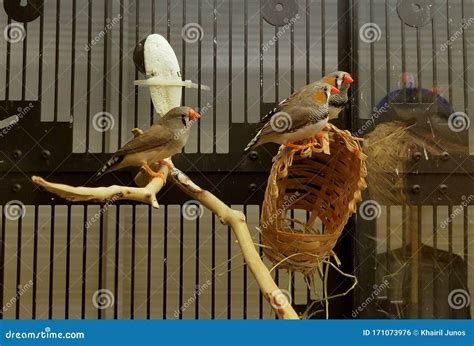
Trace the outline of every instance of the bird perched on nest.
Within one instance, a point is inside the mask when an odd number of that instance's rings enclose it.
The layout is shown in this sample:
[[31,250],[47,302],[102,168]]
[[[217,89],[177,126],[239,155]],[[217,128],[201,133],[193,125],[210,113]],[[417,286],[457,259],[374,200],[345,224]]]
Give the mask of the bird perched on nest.
[[267,114],[262,120],[263,125],[244,150],[246,152],[258,146],[269,142],[286,145],[292,143],[311,138],[317,133],[322,130],[328,121],[329,109],[328,103],[331,96],[340,93],[338,89],[330,84],[319,81],[308,85],[300,89],[283,101],[279,103],[277,107]]
[[340,91],[339,93],[330,97],[329,104],[329,119],[335,119],[344,108],[348,102],[348,91],[351,85],[354,81],[352,77],[349,73],[342,71],[337,71],[329,74],[322,78],[321,82],[322,81],[331,85],[339,89]]
[[98,173],[96,177],[100,177],[104,174],[126,167],[133,166],[137,166],[141,167],[151,176],[156,177],[161,175],[153,171],[148,165],[157,162],[161,164],[167,164],[164,159],[172,156],[180,152],[187,142],[192,123],[200,117],[199,113],[188,107],[177,107],[172,109],[154,125],[125,144],[122,148],[117,151]]

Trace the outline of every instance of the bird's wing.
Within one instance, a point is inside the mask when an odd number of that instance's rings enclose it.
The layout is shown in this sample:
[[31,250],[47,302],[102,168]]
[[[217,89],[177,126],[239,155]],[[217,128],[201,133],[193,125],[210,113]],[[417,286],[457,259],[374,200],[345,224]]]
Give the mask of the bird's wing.
[[[260,136],[264,136],[272,134],[276,134],[285,132],[286,133],[295,131],[309,124],[310,118],[310,114],[314,110],[310,107],[295,106],[289,109],[286,109],[285,113],[281,113],[274,118],[269,121],[264,125],[259,133]],[[287,123],[288,115],[290,115],[290,121]]]
[[140,152],[153,149],[158,148],[174,140],[175,135],[171,130],[164,126],[159,124],[153,126],[142,134],[134,138],[125,144],[122,148],[117,151],[115,155],[126,155],[132,153]]
[[275,114],[281,111],[286,107],[290,106],[294,101],[299,99],[300,97],[312,84],[309,84],[301,88],[279,103],[274,109],[269,112],[263,117],[261,118],[260,123],[260,124],[264,124],[268,122]]

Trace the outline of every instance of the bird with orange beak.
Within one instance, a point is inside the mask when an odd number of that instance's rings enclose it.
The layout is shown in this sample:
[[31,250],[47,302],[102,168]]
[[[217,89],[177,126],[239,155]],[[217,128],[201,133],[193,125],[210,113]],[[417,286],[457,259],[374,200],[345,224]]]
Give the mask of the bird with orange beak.
[[330,97],[339,93],[337,88],[327,83],[321,82],[315,82],[305,86],[294,93],[282,102],[261,120],[262,126],[255,136],[249,143],[244,151],[248,151],[258,146],[269,142],[286,145],[306,139],[311,139],[325,127],[328,121],[329,111],[329,103]]
[[97,178],[106,173],[130,166],[136,166],[141,167],[151,176],[156,177],[161,175],[152,170],[149,165],[157,162],[160,164],[168,164],[163,160],[181,152],[188,139],[191,125],[200,117],[199,113],[188,107],[175,107],[167,113],[154,125],[139,135],[132,139],[116,152],[97,174]]
[[354,81],[352,77],[349,73],[342,71],[337,71],[329,74],[323,77],[322,81],[331,85],[339,89],[340,91],[339,93],[331,96],[329,102],[329,119],[333,119],[337,118],[339,114],[344,108],[348,102],[348,91],[351,85]]

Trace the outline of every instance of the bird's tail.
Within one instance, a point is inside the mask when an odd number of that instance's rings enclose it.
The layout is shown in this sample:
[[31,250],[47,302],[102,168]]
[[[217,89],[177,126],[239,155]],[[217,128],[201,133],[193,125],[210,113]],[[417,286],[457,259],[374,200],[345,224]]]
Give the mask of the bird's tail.
[[104,175],[116,169],[115,165],[117,165],[122,161],[124,157],[122,155],[118,156],[113,156],[97,173],[94,177],[94,181],[98,179]]
[[260,135],[262,131],[262,129],[261,128],[258,132],[250,142],[249,142],[244,150],[244,152],[248,152],[248,151],[253,149],[259,145],[260,143],[259,144]]

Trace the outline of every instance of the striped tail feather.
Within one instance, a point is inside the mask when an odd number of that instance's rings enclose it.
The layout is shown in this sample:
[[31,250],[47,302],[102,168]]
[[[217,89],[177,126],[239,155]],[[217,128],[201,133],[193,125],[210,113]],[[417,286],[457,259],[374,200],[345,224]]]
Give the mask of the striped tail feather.
[[259,138],[262,131],[261,129],[260,129],[253,139],[250,141],[244,150],[244,152],[248,152],[250,150],[255,148],[258,144]]
[[106,174],[114,170],[114,167],[119,163],[123,161],[124,157],[124,155],[120,155],[118,156],[114,156],[99,170],[95,176],[95,179],[97,179]]

